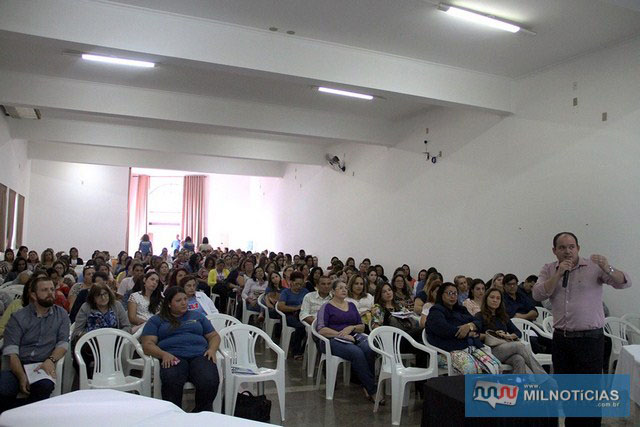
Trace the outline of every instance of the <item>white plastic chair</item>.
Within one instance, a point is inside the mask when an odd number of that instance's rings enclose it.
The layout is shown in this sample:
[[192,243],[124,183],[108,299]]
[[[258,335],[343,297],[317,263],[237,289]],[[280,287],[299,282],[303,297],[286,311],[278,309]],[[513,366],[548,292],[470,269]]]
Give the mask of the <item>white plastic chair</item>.
[[[260,391],[260,385],[267,381],[274,381],[276,385],[282,421],[285,421],[285,355],[283,350],[275,344],[265,332],[253,326],[243,324],[228,327],[220,331],[221,341],[220,350],[224,357],[225,373],[225,414],[234,415],[237,395],[239,391],[241,383],[258,383]],[[256,362],[255,351],[256,342],[258,338],[263,338],[267,346],[271,348],[277,355],[276,369],[258,367]],[[232,368],[249,369],[256,374],[234,373]]]
[[[532,322],[525,319],[517,318],[512,318],[511,321],[518,329],[522,335],[521,339],[528,347],[531,352],[531,346],[530,339],[533,333],[538,336],[550,339],[552,339],[552,334],[545,331]],[[552,366],[552,355],[543,353],[534,353],[532,352],[535,359],[543,366],[545,365]]]
[[274,318],[270,317],[269,313],[269,309],[265,302],[266,294],[262,294],[257,301],[259,306],[263,309],[265,314],[264,317],[264,329],[267,334],[273,339],[273,331],[276,324],[280,323],[281,320],[278,318]]
[[316,385],[316,389],[319,389],[321,380],[323,363],[325,363],[326,377],[326,389],[325,394],[326,400],[333,400],[338,368],[341,363],[343,364],[343,374],[345,385],[349,385],[350,381],[351,363],[347,360],[337,356],[332,355],[330,343],[329,339],[319,334],[316,328],[317,319],[314,319],[311,328],[312,335],[319,339],[322,344],[324,342],[325,352],[321,354],[318,369]]
[[[625,313],[620,319],[627,321],[635,327],[640,329],[640,313]],[[640,337],[635,334],[630,334],[632,335],[627,337],[630,344],[640,344]]]
[[548,318],[546,317],[552,316],[552,312],[544,307],[540,307],[536,306],[535,308],[538,313],[538,315],[536,319],[533,323],[541,327],[543,326],[544,319]]
[[208,315],[206,319],[209,319],[213,326],[215,330],[219,333],[223,329],[230,326],[242,324],[239,320],[229,315],[224,314],[220,313],[213,313],[215,314]]
[[446,368],[440,368],[438,364],[438,376],[446,375],[450,376],[459,374],[453,369],[450,353],[430,344],[427,339],[426,330],[427,329],[423,329],[422,336],[423,345],[427,348],[431,350],[435,351],[439,354],[443,355],[445,357],[447,366]]
[[259,312],[252,311],[247,309],[247,305],[245,299],[241,297],[242,303],[242,323],[248,325],[252,316],[259,316]]
[[219,295],[214,293],[215,292],[211,292],[210,294],[210,298],[211,300],[214,304],[215,305],[217,300],[219,297]]
[[303,320],[302,322],[305,327],[307,335],[303,364],[306,368],[308,378],[312,378],[314,376],[317,356],[317,348],[313,338],[312,330],[312,326]]
[[65,355],[63,359],[63,371],[62,389],[61,394],[65,394],[71,392],[76,372],[75,368],[73,365],[73,353],[71,347],[71,338],[73,331],[75,327],[75,322],[70,325],[69,336],[69,348]]
[[280,346],[285,354],[285,358],[288,357],[289,350],[291,338],[295,330],[296,329],[287,325],[286,314],[279,309],[276,303],[275,309],[281,318],[280,321],[281,325]]
[[[407,385],[411,382],[422,381],[437,376],[438,372],[437,363],[437,352],[417,342],[409,335],[398,328],[381,326],[372,331],[368,338],[369,347],[374,351],[382,356],[382,364],[378,382],[378,388],[375,399],[374,412],[377,412],[382,395],[382,384],[389,379],[391,383],[392,407],[392,425],[400,425],[404,396],[407,391]],[[429,354],[429,364],[428,368],[405,367],[400,349],[402,339],[405,339],[415,348]]]
[[[118,329],[102,328],[87,333],[79,339],[75,347],[74,356],[79,367],[80,381],[80,389],[113,389],[123,391],[137,391],[141,395],[151,397],[151,370],[152,362],[150,358],[145,355],[140,344],[132,335]],[[122,360],[124,345],[127,341],[134,346],[136,352],[144,361],[144,365],[141,378],[124,375]],[[81,354],[81,349],[87,343],[94,357],[93,379],[89,380],[87,376],[87,366]]]
[[640,335],[640,330],[627,321],[616,317],[605,317],[604,335],[612,339],[612,349],[609,361],[608,373],[613,373],[613,365],[618,360],[622,347],[629,344],[629,335],[632,334]]
[[553,316],[549,316],[544,319],[544,320],[542,324],[542,329],[546,332],[550,334],[553,334],[554,329],[553,322],[554,321]]

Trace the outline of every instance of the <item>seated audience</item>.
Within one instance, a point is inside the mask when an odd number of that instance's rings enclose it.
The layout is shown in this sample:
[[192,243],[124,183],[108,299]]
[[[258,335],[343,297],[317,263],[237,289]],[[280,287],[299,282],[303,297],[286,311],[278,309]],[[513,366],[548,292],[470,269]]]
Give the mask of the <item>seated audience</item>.
[[500,290],[500,291],[504,292],[503,279],[504,281],[504,274],[502,273],[498,273],[493,276],[493,278],[488,282],[487,282],[485,286],[489,289],[491,288],[495,288]]
[[274,271],[269,276],[268,285],[265,291],[265,295],[264,302],[268,308],[269,313],[267,314],[270,318],[279,319],[280,318],[275,311],[275,307],[279,300],[281,291],[283,290],[282,285],[282,280],[278,272]]
[[11,316],[5,329],[3,355],[9,357],[9,370],[0,370],[0,411],[13,408],[18,404],[17,397],[19,392],[27,395],[26,403],[31,403],[48,398],[54,389],[54,382],[49,379],[42,379],[30,385],[23,366],[36,363],[36,369],[41,369],[55,379],[56,362],[63,357],[68,349],[69,333],[70,324],[68,314],[60,307],[54,305],[54,285],[47,277],[35,276],[27,285],[29,289],[29,304],[16,312]]
[[459,275],[454,278],[454,284],[458,290],[458,300],[459,304],[463,304],[464,301],[468,298],[469,290],[469,283],[468,283],[465,275]]
[[[265,291],[267,287],[267,282],[265,279],[264,269],[258,265],[253,271],[252,277],[246,281],[242,292],[241,297],[245,300],[247,309],[254,312],[261,312],[261,308],[258,303],[258,299]],[[262,312],[260,315],[260,319],[264,318]]]
[[400,307],[409,310],[413,310],[413,302],[411,288],[409,284],[404,275],[400,273],[396,273],[393,277],[391,282],[393,290],[395,301]]
[[49,248],[48,248],[43,251],[41,255],[40,262],[36,267],[36,269],[41,270],[46,270],[53,267],[53,263],[55,262],[55,257],[53,249]]
[[[502,299],[502,292],[495,288],[488,290],[484,297],[481,312],[475,316],[481,322],[480,331],[482,335],[486,334],[487,330],[495,331],[499,337],[507,340],[508,342],[492,347],[492,354],[498,358],[501,362],[511,365],[513,369],[512,374],[547,374],[537,361],[529,347],[519,340],[521,333],[511,321],[505,309]],[[505,287],[510,283],[506,280]],[[504,276],[508,279],[509,275]]]
[[82,290],[88,290],[92,286],[93,282],[93,277],[96,271],[93,265],[85,265],[83,269],[83,283],[77,283],[70,289],[68,298],[69,306],[73,308],[77,297]]
[[[392,288],[387,282],[379,287],[375,299],[375,304],[372,310],[371,330],[381,326],[388,326],[397,328],[407,333],[414,339],[421,343],[422,337],[422,330],[418,325],[411,312],[403,311],[402,307],[395,301]],[[403,339],[401,343],[400,349],[402,353],[412,353],[416,355],[416,366],[425,368],[428,364],[428,355],[412,346],[408,341]]]
[[332,299],[331,290],[331,279],[327,276],[321,276],[318,281],[317,289],[312,292],[308,292],[303,299],[299,316],[300,320],[305,322],[311,324],[317,315],[317,313],[321,306]]
[[[347,293],[347,287],[345,283],[336,279],[331,285],[333,292],[333,298],[319,309],[316,327],[318,333],[330,340],[331,351],[333,355],[343,358],[351,362],[352,369],[355,373],[363,387],[365,397],[373,402],[377,389],[374,372],[375,354],[369,347],[367,337],[363,334],[365,327],[354,304],[346,301]],[[324,353],[326,349],[321,344],[320,351]]]
[[429,308],[435,301],[435,297],[431,297],[433,290],[438,288],[442,283],[437,274],[435,274],[427,280],[427,286],[417,294],[414,300],[414,305],[413,312],[419,315],[423,314],[423,309],[426,304],[430,302]]
[[62,278],[59,274],[57,270],[53,268],[48,268],[47,273],[48,277],[50,278],[54,285],[55,293],[54,304],[55,304],[63,308],[68,312],[70,308],[68,301],[65,295],[70,291],[70,288],[64,283]]
[[424,289],[428,275],[429,274],[426,269],[423,269],[419,271],[414,288],[413,287],[414,296]]
[[4,253],[4,259],[0,263],[0,283],[4,283],[5,277],[11,272],[13,267],[13,263],[15,259],[15,255],[13,249],[7,248]]
[[220,379],[216,366],[216,354],[221,339],[209,320],[199,312],[188,310],[187,296],[182,288],[173,286],[167,289],[159,314],[151,317],[144,327],[141,337],[142,345],[145,353],[160,360],[161,366],[160,373],[162,398],[181,408],[184,384],[188,381],[195,386],[195,407],[193,412],[212,411],[213,402],[216,396]]
[[108,280],[106,273],[102,272],[97,272],[93,274],[91,287],[87,289],[83,289],[78,293],[77,297],[74,302],[70,309],[69,315],[71,322],[75,322],[76,316],[83,304],[87,301],[88,297],[89,291],[95,284],[107,284]]
[[69,251],[69,265],[73,267],[84,264],[83,260],[79,256],[78,249],[74,247],[71,247]]
[[290,275],[294,272],[294,268],[290,265],[287,266],[286,265],[282,271],[282,288],[290,288]]
[[283,289],[280,294],[280,299],[277,306],[279,310],[286,315],[287,326],[296,328],[291,338],[291,349],[294,357],[299,359],[303,356],[304,340],[306,336],[306,330],[299,317],[300,312],[304,297],[308,292],[304,286],[304,277],[301,273],[296,271],[291,274],[290,288]]
[[430,309],[425,326],[426,333],[429,344],[451,353],[451,359],[453,367],[456,371],[465,374],[471,374],[487,372],[496,374],[500,372],[500,363],[498,359],[482,350],[483,345],[478,331],[481,324],[479,320],[469,314],[466,308],[458,304],[457,289],[453,283],[447,282],[440,286],[436,298],[436,304]]
[[524,292],[518,289],[518,278],[513,274],[508,274],[504,276],[504,303],[506,311],[510,318],[516,317],[531,321],[535,321],[538,315],[534,302],[525,295]]
[[[426,321],[431,307],[435,304],[436,300],[437,293],[442,283],[439,279],[431,281],[427,290],[428,293],[427,300],[423,305],[421,309],[419,324],[421,328],[425,328]],[[415,299],[418,301],[418,298]]]
[[32,271],[28,267],[27,260],[19,256],[14,260],[10,271],[6,275],[4,279],[4,284],[9,284],[15,281],[19,274],[24,271]]
[[[382,284],[382,280],[379,280],[377,271],[375,267],[369,267],[366,277],[366,292],[370,294],[373,297],[376,293],[378,286]],[[347,283],[350,283],[352,279],[355,275],[352,274],[349,278]],[[362,277],[361,275],[357,277]]]
[[[320,277],[323,276],[323,272],[322,268],[318,267],[313,267],[310,271],[305,284],[305,287],[310,293],[315,291],[319,282]],[[312,256],[308,256],[309,260],[310,260],[312,264]],[[307,267],[312,268],[308,265],[307,263]]]
[[538,279],[538,276],[534,275],[529,275],[525,280],[519,287],[519,290],[523,292],[534,304],[534,306],[539,307],[543,307],[543,302],[537,301],[533,298],[532,291],[533,286],[534,286]]
[[143,279],[136,282],[128,301],[128,317],[133,327],[132,331],[135,332],[159,310],[162,299],[161,289],[158,285],[158,274],[154,271],[150,271],[144,275]]
[[122,305],[116,299],[110,288],[104,283],[95,283],[88,292],[87,301],[82,305],[77,314],[75,319],[74,328],[72,332],[72,343],[75,343],[83,335],[94,330],[104,328],[110,328],[119,329],[129,333],[131,332],[131,326],[126,312]]
[[39,264],[40,260],[39,256],[37,252],[33,250],[30,250],[28,254],[27,263],[27,267],[29,270],[33,272]]
[[189,311],[196,311],[206,316],[217,313],[219,312],[209,297],[207,297],[205,293],[197,290],[197,278],[193,275],[184,276],[178,285],[183,288],[187,296],[187,306]]
[[485,292],[485,286],[484,282],[480,279],[475,279],[472,283],[471,287],[469,291],[469,297],[463,302],[463,306],[467,309],[472,316],[475,316],[481,309],[483,299]]
[[[353,303],[356,307],[361,317],[364,324],[368,327],[371,319],[371,312],[374,302],[374,297],[370,294],[369,294],[365,288],[365,280],[360,276],[354,274],[348,284],[348,296],[347,301]],[[377,280],[377,273],[376,278]]]

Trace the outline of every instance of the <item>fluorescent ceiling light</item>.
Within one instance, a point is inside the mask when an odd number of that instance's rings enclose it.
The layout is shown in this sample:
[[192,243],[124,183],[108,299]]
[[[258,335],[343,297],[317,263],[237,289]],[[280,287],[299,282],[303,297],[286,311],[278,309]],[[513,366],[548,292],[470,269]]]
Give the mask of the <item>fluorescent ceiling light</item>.
[[104,56],[89,54],[82,54],[82,59],[86,60],[106,63],[113,64],[125,65],[130,66],[148,68],[152,68],[156,65],[154,63],[150,62],[135,60]]
[[351,97],[368,100],[372,100],[373,96],[365,94],[363,94],[335,89],[323,87],[318,87],[318,91],[326,93]]
[[452,16],[483,25],[509,32],[515,33],[521,30],[521,27],[504,21],[497,18],[495,16],[474,11],[445,4],[439,4],[438,9]]

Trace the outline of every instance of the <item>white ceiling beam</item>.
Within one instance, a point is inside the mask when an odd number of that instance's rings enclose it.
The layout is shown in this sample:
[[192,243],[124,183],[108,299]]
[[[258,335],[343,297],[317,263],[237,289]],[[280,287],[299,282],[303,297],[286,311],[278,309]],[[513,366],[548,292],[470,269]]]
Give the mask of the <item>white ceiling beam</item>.
[[30,141],[50,141],[129,149],[150,150],[163,153],[169,157],[181,154],[212,156],[228,158],[262,160],[319,165],[325,164],[326,147],[322,144],[292,143],[228,136],[183,132],[154,128],[58,119],[28,120],[7,120],[12,138]]
[[55,142],[29,141],[27,151],[28,158],[45,160],[114,166],[137,167],[189,171],[193,172],[226,174],[250,176],[283,177],[285,168],[284,163],[255,160],[245,160],[192,155],[178,153],[170,155],[162,152],[132,149],[83,145]]
[[110,3],[72,0],[3,0],[0,4],[0,30],[154,55],[191,60],[318,80],[416,96],[430,100],[484,108],[504,113],[512,112],[510,93],[511,79],[347,46],[279,34],[197,18],[178,15]]
[[390,146],[396,144],[397,134],[396,127],[386,121],[281,106],[163,91],[43,76],[26,73],[7,72],[0,75],[0,103],[11,105],[21,105],[84,112],[209,125],[250,131],[365,143]]

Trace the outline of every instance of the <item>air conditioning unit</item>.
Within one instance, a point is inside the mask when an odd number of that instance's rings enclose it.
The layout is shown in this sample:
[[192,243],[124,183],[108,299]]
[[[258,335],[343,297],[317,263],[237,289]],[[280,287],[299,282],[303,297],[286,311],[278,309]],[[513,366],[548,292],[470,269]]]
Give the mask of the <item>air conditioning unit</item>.
[[41,119],[41,114],[39,110],[31,107],[22,107],[8,106],[2,105],[1,108],[4,115],[16,119],[28,119],[37,120]]

